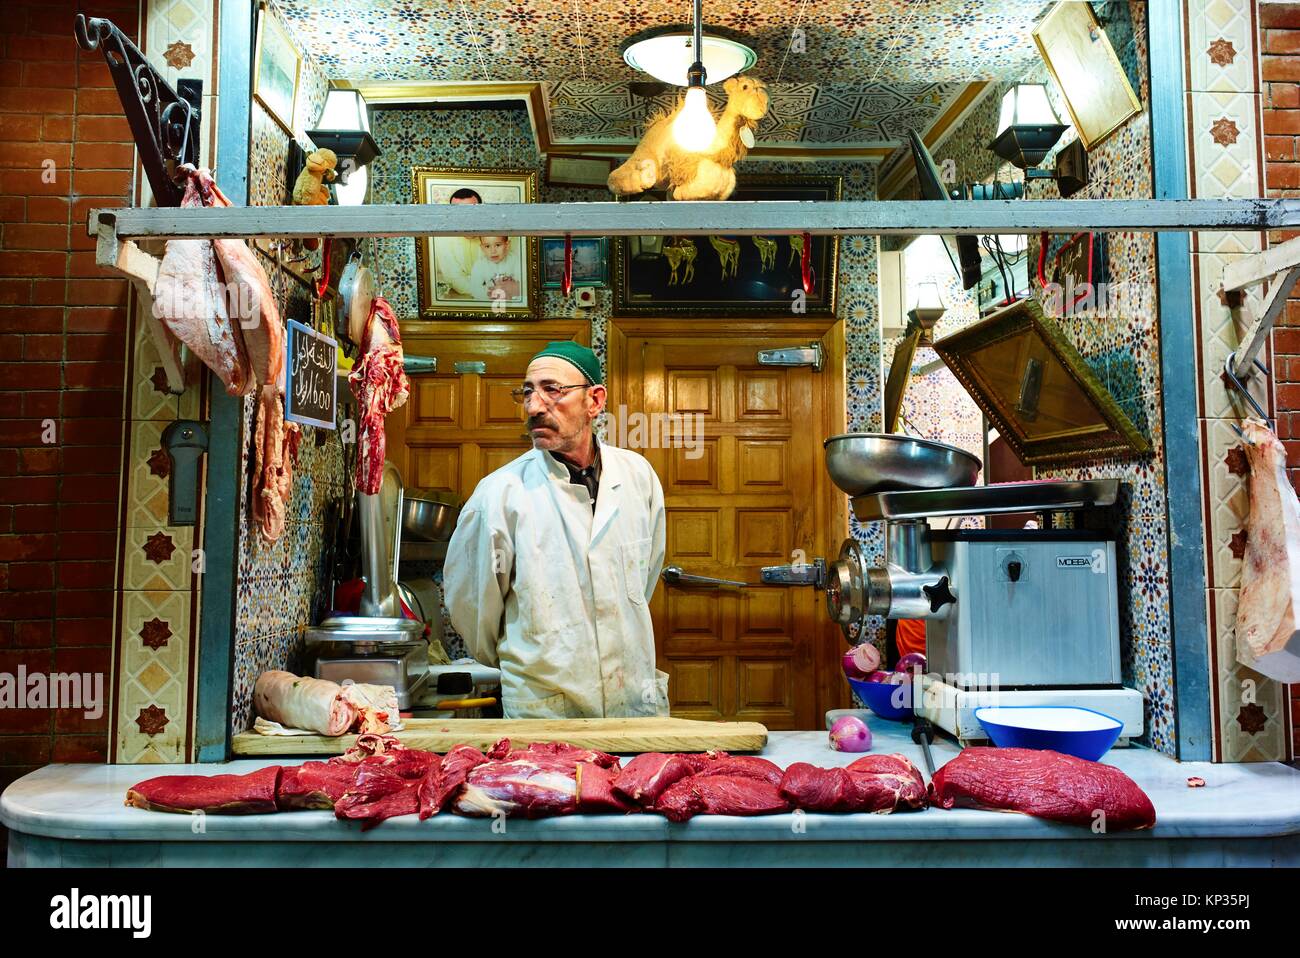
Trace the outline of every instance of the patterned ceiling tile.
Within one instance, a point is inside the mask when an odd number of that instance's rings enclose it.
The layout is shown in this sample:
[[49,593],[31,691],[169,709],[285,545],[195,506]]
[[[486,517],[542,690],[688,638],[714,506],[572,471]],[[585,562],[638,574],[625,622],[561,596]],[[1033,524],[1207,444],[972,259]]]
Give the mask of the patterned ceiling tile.
[[[1037,0],[984,0],[977,7],[963,0],[829,0],[805,4],[729,0],[705,4],[706,23],[742,33],[760,57],[751,73],[769,84],[773,104],[758,134],[768,143],[845,146],[898,145],[908,128],[925,129],[963,87],[974,80],[1015,78],[1038,58],[1029,31],[1048,4]],[[685,0],[586,0],[465,0],[435,4],[426,0],[360,0],[344,5],[313,0],[280,0],[279,4],[295,37],[333,78],[359,83],[394,81],[438,83],[543,81],[556,143],[625,144],[639,137],[647,112],[668,102],[666,96],[646,101],[631,95],[626,84],[646,78],[623,63],[618,47],[629,35],[656,26],[689,23],[691,4]]]

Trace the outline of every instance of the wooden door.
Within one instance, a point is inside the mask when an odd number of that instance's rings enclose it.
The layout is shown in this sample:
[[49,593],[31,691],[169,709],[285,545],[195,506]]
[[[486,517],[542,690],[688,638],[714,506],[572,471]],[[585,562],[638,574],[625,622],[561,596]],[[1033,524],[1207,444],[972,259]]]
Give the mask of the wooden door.
[[467,499],[481,478],[531,449],[531,442],[524,426],[524,411],[509,395],[521,383],[530,358],[551,340],[570,339],[586,344],[589,340],[589,323],[584,320],[560,320],[526,324],[495,324],[416,322],[402,325],[403,347],[408,354],[438,358],[438,372],[410,377],[411,394],[406,404],[386,419],[387,457],[397,464],[407,488],[446,490]]
[[[839,324],[672,321],[643,322],[611,321],[609,333],[610,409],[615,418],[632,414],[698,416],[703,429],[697,448],[679,440],[643,450],[664,486],[667,516],[667,563],[699,575],[758,583],[762,566],[788,564],[799,549],[809,562],[818,556],[834,558],[847,531],[847,500],[830,485],[823,463],[822,439],[844,430],[843,332]],[[673,715],[687,718],[755,720],[775,729],[822,728],[824,710],[849,704],[839,665],[844,639],[825,611],[822,591],[809,587],[751,586],[743,590],[661,585],[652,600],[659,666],[669,673]],[[759,366],[757,350],[801,345],[820,340],[827,356],[826,368]]]

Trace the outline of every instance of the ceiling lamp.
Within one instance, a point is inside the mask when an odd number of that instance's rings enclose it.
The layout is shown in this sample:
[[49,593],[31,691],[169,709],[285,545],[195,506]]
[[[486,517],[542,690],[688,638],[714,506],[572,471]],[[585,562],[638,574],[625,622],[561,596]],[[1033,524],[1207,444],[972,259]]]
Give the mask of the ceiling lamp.
[[1037,166],[1054,146],[1068,127],[1060,122],[1048,100],[1046,88],[1043,84],[1017,84],[1008,89],[1002,100],[997,135],[989,147],[994,153],[1022,170]]
[[318,149],[329,149],[336,153],[338,178],[335,187],[340,205],[358,205],[364,202],[368,178],[365,167],[379,155],[380,151],[369,130],[368,110],[364,99],[359,91],[351,89],[331,89],[328,93],[316,129],[306,131],[307,135]]
[[[694,32],[680,27],[661,27],[639,33],[624,42],[622,52],[625,62],[634,69],[647,73],[662,82],[678,86],[687,86],[690,67],[699,59],[711,82],[719,83],[752,67],[757,61],[757,54],[742,42],[715,34],[704,36],[698,46],[694,38]],[[703,58],[695,56],[695,50],[703,49]],[[696,12],[696,24],[700,20]]]

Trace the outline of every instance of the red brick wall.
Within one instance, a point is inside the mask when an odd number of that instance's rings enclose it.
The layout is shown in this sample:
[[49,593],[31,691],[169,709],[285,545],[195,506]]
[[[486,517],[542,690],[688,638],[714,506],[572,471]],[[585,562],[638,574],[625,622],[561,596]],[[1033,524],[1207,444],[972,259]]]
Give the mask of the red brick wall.
[[[109,694],[127,318],[125,281],[110,278],[94,264],[93,244],[85,229],[88,208],[129,204],[132,193],[133,143],[102,54],[80,52],[72,35],[76,12],[109,18],[134,39],[139,15],[139,0],[99,0],[86,4],[56,0],[6,0],[0,27],[0,672],[15,673],[20,662],[30,671],[103,672],[105,700]],[[89,722],[80,712],[0,709],[0,788],[35,767],[53,761],[104,761],[109,727],[106,707],[103,717]],[[41,441],[45,421],[53,422],[55,443]],[[53,183],[42,175],[46,160],[53,160]]]
[[[1300,3],[1260,3],[1259,10],[1261,37],[1261,79],[1264,85],[1262,111],[1266,160],[1265,176],[1266,196],[1300,198]],[[1273,334],[1273,370],[1278,434],[1287,448],[1291,480],[1300,489],[1300,292],[1294,293]],[[1300,754],[1300,685],[1292,686],[1292,711],[1296,754]],[[1270,245],[1300,234],[1296,232],[1269,234]]]

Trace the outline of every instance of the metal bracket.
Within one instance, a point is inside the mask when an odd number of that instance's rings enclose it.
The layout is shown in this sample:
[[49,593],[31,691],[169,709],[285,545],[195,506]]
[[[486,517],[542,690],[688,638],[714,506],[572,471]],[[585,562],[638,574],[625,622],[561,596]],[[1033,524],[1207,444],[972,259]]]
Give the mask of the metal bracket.
[[824,369],[824,354],[820,342],[814,342],[806,346],[759,350],[756,357],[759,365],[794,367],[811,366],[817,373]]
[[84,50],[102,49],[114,82],[154,196],[159,207],[179,207],[184,189],[176,183],[177,168],[184,163],[197,166],[199,158],[198,106],[179,95],[152,65],[141,51],[110,20],[78,14],[73,25],[77,43]]
[[1223,271],[1222,291],[1227,298],[1267,279],[1270,284],[1259,315],[1251,318],[1246,334],[1241,339],[1242,346],[1237,351],[1231,370],[1234,380],[1245,380],[1250,376],[1277,318],[1300,277],[1300,236],[1279,245],[1230,263]]
[[761,567],[761,580],[764,584],[783,585],[809,585],[821,589],[826,579],[826,560],[818,556],[812,563],[795,564]]

